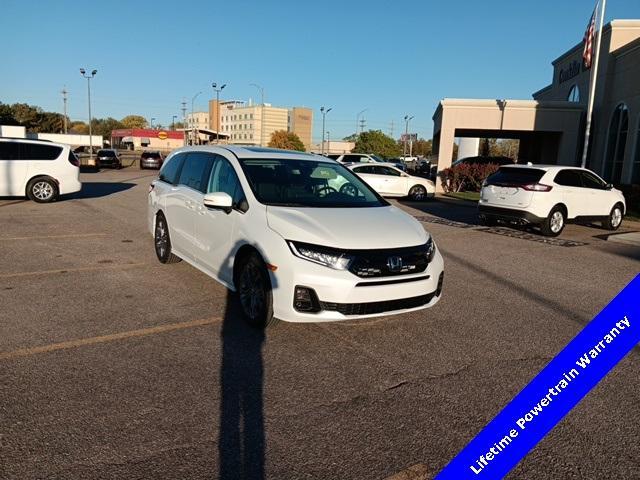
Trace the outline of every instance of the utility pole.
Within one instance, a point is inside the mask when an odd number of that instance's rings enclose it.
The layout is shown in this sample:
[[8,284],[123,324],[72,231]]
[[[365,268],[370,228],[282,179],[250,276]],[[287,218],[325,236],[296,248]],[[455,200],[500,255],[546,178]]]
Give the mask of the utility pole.
[[394,121],[392,120],[390,124],[390,137],[393,138],[394,130]]
[[366,119],[362,118],[360,121],[360,134],[362,134],[364,130],[366,122]]
[[327,138],[327,153],[329,154],[331,153],[330,140],[330,132],[328,131],[326,132]]
[[90,80],[96,75],[97,71],[96,69],[92,70],[91,74],[89,75],[86,74],[86,70],[84,68],[80,68],[80,72],[83,77],[87,79],[88,91],[88,103],[89,125],[89,136],[90,152],[89,165],[94,164],[93,159],[92,126],[91,103],[91,99]]
[[187,145],[186,144],[186,110],[187,110],[186,106],[187,102],[183,97],[183,101],[181,102],[182,106],[181,111],[182,109],[183,127],[183,146]]
[[64,113],[63,122],[64,134],[68,134],[67,121],[67,93],[66,87],[63,87],[63,89],[61,92],[63,96],[63,109]]
[[358,130],[360,123],[360,116],[368,110],[369,109],[365,108],[357,114],[356,119],[356,126],[355,135],[357,138],[358,134]]
[[172,119],[171,130],[175,130],[175,121],[177,117],[176,115],[172,115]]
[[404,117],[405,123],[405,135],[403,141],[403,156],[406,157],[406,149],[408,137],[409,128],[409,124],[410,120],[414,118],[414,116],[405,115]]

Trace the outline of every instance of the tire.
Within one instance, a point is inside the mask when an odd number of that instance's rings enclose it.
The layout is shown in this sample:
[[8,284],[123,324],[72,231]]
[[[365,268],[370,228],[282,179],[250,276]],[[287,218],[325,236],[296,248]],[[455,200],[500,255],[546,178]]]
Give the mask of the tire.
[[266,328],[274,323],[273,312],[273,303],[272,286],[266,266],[263,260],[257,252],[252,252],[239,259],[240,263],[238,267],[236,279],[235,283],[241,312],[245,321],[252,327],[260,329]]
[[611,230],[617,230],[620,226],[622,222],[624,214],[623,206],[618,202],[612,209],[607,220],[603,221],[603,225],[606,229]]
[[495,226],[497,223],[495,219],[491,217],[483,216],[485,215],[481,215],[478,217],[478,221],[479,225],[484,226]]
[[355,197],[358,195],[358,190],[352,183],[348,182],[340,186],[339,193]]
[[548,216],[541,225],[541,230],[543,235],[551,237],[557,237],[563,230],[565,226],[566,222],[566,216],[563,209],[558,206],[553,207]]
[[58,185],[50,178],[41,177],[32,179],[27,186],[26,194],[29,199],[38,203],[49,203],[56,200],[59,195]]
[[156,218],[154,233],[154,244],[156,255],[159,261],[164,264],[168,264],[180,262],[181,258],[172,253],[171,243],[169,233],[168,225],[166,219],[162,213],[159,213]]
[[412,187],[411,188],[408,195],[411,200],[416,201],[421,201],[426,200],[427,196],[427,190],[424,186],[420,185],[416,185]]

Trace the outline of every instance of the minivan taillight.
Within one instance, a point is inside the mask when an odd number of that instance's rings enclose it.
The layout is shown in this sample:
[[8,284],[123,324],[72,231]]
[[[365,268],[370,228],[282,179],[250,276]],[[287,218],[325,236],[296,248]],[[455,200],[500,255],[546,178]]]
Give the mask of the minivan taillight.
[[527,191],[542,192],[548,192],[552,190],[552,186],[547,185],[538,183],[533,183],[531,184],[523,185],[520,187]]
[[73,166],[78,167],[80,166],[80,162],[77,156],[71,151],[70,150],[68,160]]

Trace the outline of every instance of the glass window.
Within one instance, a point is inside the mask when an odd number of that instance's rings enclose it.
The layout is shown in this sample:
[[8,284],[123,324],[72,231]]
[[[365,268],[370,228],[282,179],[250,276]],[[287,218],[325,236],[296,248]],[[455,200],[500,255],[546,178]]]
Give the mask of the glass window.
[[244,202],[246,205],[246,199],[236,173],[232,165],[224,158],[220,156],[216,156],[207,188],[207,193],[218,192],[224,192],[232,196],[234,208],[239,208]]
[[531,168],[509,167],[501,167],[498,171],[487,178],[487,184],[492,185],[525,185],[538,182],[546,172],[544,170]]
[[175,185],[177,183],[177,179],[180,168],[185,158],[185,154],[179,154],[172,157],[166,162],[163,165],[160,171],[159,180],[171,184]]
[[57,146],[28,143],[21,143],[21,156],[23,159],[44,160],[53,160],[59,157],[60,153],[62,152],[62,148]]
[[375,173],[374,171],[374,167],[370,165],[364,165],[366,166],[357,167],[352,170],[356,172],[356,173],[361,174],[371,174]]
[[345,154],[342,161],[345,162],[359,162],[363,161],[363,157],[359,155],[347,154],[346,156]]
[[636,134],[635,157],[632,167],[632,179],[631,184],[640,184],[640,117],[639,115],[638,124],[638,128]]
[[213,161],[214,157],[210,154],[202,152],[193,152],[187,154],[180,173],[179,183],[186,186],[203,193],[206,191],[207,182]]
[[580,171],[576,170],[566,169],[568,170],[563,170],[558,173],[553,181],[556,183],[563,186],[577,187],[581,187],[583,186],[581,178]]
[[259,202],[268,205],[280,206],[342,208],[386,206],[390,205],[352,172],[338,163],[326,161],[287,159],[240,159],[241,166],[254,194]]
[[605,178],[614,183],[620,183],[621,179],[629,123],[628,116],[628,110],[625,104],[619,104],[616,108],[612,117],[609,128],[609,132],[605,162]]
[[580,101],[580,95],[579,88],[577,85],[573,85],[570,90],[567,99],[570,102],[576,102],[576,103]]
[[582,171],[581,170],[580,175],[582,179],[583,187],[587,188],[598,189],[603,190],[607,185],[599,178],[595,175],[590,172]]
[[20,145],[18,142],[4,141],[0,141],[0,160],[16,160],[20,159]]

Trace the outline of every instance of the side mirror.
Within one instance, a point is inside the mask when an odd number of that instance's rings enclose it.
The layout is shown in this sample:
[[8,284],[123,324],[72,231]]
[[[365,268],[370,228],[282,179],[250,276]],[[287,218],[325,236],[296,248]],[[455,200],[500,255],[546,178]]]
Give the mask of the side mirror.
[[218,209],[225,211],[226,213],[230,213],[232,209],[233,201],[232,197],[228,194],[224,192],[213,192],[205,195],[203,199],[203,203],[207,208]]
[[605,186],[605,189],[608,190],[612,190],[614,188],[613,184],[609,183],[608,182]]

